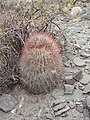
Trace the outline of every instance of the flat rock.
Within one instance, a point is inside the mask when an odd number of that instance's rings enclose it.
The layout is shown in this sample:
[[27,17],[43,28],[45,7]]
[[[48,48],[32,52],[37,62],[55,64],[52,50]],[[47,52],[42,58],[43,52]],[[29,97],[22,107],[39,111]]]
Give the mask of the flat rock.
[[89,117],[89,110],[85,108],[84,107],[83,112],[84,117],[87,117],[85,118]]
[[55,115],[56,117],[61,115],[71,109],[70,108],[67,104],[64,108],[56,112],[55,111]]
[[67,113],[63,113],[62,115],[61,113],[61,117],[67,117],[69,115]]
[[65,99],[61,98],[60,99],[52,100],[51,101],[51,107],[53,107],[57,105],[65,102]]
[[85,85],[87,85],[90,81],[90,75],[87,74],[86,73],[80,81],[80,83],[81,83]]
[[86,65],[84,61],[85,60],[80,59],[79,57],[75,57],[73,60],[75,65],[79,67],[84,67]]
[[73,75],[69,75],[69,74],[65,76],[65,83],[67,84],[71,84],[72,86],[75,82],[74,78],[73,80]]
[[0,98],[0,109],[4,111],[4,112],[8,112],[12,110],[13,108],[14,110],[15,105],[16,107],[17,101],[16,100],[12,95],[8,94],[3,94]]
[[56,99],[62,98],[60,97],[64,95],[64,89],[62,88],[59,89],[55,89],[52,93],[52,97],[54,97]]
[[77,81],[78,81],[83,78],[83,75],[81,70],[77,70],[74,74],[73,78]]
[[86,58],[90,57],[90,54],[89,54],[85,52],[81,52],[80,55],[81,56],[85,58]]
[[[53,115],[51,114],[47,114],[46,113],[45,118],[49,120],[54,120],[53,117]],[[36,120],[37,120],[37,119],[36,118]]]
[[78,105],[76,105],[76,109],[81,113],[82,113],[84,108],[82,104]]
[[88,109],[90,110],[90,97],[89,95],[86,99]]
[[84,90],[83,93],[84,93],[87,94],[85,93],[90,93],[90,84],[89,84],[87,85],[86,85]]
[[70,101],[72,102],[68,102],[70,103],[68,104],[71,109],[75,108],[75,106],[76,106],[74,102]]
[[64,87],[65,91],[64,94],[73,94],[74,90],[74,85],[65,84],[64,86],[65,88]]
[[67,103],[61,103],[53,107],[53,109],[55,112],[60,110],[64,108],[66,104]]
[[0,117],[4,116],[5,114],[5,112],[1,110],[0,111]]

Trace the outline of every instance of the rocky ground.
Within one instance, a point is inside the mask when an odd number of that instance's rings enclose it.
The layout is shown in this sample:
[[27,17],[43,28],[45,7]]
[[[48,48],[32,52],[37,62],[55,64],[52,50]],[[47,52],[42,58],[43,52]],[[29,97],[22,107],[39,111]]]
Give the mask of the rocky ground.
[[[0,98],[0,120],[80,120],[78,119],[85,120],[90,120],[90,12],[89,14],[90,8],[90,3],[82,3],[81,6],[83,11],[84,11],[81,15],[74,19],[71,16],[67,15],[68,16],[57,15],[57,16],[54,21],[58,24],[63,31],[66,38],[67,42],[64,53],[62,54],[64,67],[65,71],[64,75],[65,77],[64,82],[65,80],[64,89],[60,88],[56,89],[52,92],[50,94],[44,95],[33,96],[28,94],[18,86],[16,87],[14,91],[8,94],[3,94]],[[51,29],[58,29],[57,27],[53,26],[54,28]]]

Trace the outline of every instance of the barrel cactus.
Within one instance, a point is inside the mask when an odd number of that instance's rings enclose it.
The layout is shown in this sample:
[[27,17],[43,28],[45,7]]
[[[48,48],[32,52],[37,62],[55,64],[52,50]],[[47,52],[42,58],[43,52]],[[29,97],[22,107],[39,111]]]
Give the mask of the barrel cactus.
[[22,49],[19,61],[19,67],[20,71],[21,83],[26,89],[29,93],[34,94],[39,94],[48,93],[54,89],[55,88],[62,84],[62,58],[60,52],[60,46],[57,42],[52,36],[45,32],[35,32],[30,35],[30,36],[26,38],[25,43]]

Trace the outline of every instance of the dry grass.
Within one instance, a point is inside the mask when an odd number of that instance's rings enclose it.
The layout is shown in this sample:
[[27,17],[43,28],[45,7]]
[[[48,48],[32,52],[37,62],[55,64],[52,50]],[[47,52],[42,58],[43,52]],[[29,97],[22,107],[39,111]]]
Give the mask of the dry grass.
[[[45,31],[50,33],[54,36],[56,37],[57,36],[57,32],[61,32],[59,40],[65,40],[65,38],[60,27],[54,22],[53,21],[55,17],[59,14],[63,14],[64,16],[64,12],[61,9],[61,4],[58,4],[58,2],[61,3],[58,0],[54,2],[55,1],[47,3],[46,3],[42,0],[41,0],[38,2],[25,3],[21,2],[18,4],[13,4],[15,3],[9,4],[7,6],[7,4],[6,0],[1,0],[0,3],[1,3],[0,6],[0,77],[1,75],[0,82],[0,88],[2,92],[3,90],[7,92],[9,90],[19,82],[19,72],[17,64],[21,50],[24,44],[25,40],[26,37],[34,31],[40,32],[41,31],[45,32]],[[59,31],[57,31],[52,30],[52,26],[57,26],[58,30]]]

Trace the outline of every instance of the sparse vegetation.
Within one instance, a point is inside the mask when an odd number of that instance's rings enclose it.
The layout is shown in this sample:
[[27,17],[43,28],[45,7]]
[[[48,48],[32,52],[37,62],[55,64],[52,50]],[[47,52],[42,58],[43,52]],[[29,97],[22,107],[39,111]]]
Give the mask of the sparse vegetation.
[[[62,8],[65,4],[65,2],[66,1],[62,2],[59,0],[52,1],[52,0],[47,1],[41,0],[37,1],[27,2],[26,3],[22,1],[20,2],[14,2],[14,1],[10,3],[10,0],[9,3],[5,0],[1,0],[0,3],[0,42],[1,47],[0,56],[0,65],[1,63],[0,72],[1,70],[0,74],[3,78],[4,79],[3,84],[3,88],[7,86],[9,86],[9,82],[10,82],[11,85],[11,80],[12,78],[12,83],[17,83],[17,80],[19,83],[18,69],[17,62],[19,58],[20,53],[25,41],[25,39],[28,35],[34,31],[40,32],[41,31],[45,32],[45,31],[50,33],[51,35],[56,37],[57,36],[57,32],[58,32],[62,33],[58,36],[59,38],[59,40],[65,40],[65,38],[61,29],[54,21],[55,17],[59,14],[65,15],[65,13]],[[52,26],[56,26],[58,30],[56,31],[52,30]],[[1,56],[5,56],[4,59],[6,60],[1,60],[4,58]],[[68,2],[68,1],[66,2],[67,4]],[[4,82],[7,81],[8,81],[8,82]],[[2,73],[3,71],[3,75]]]

